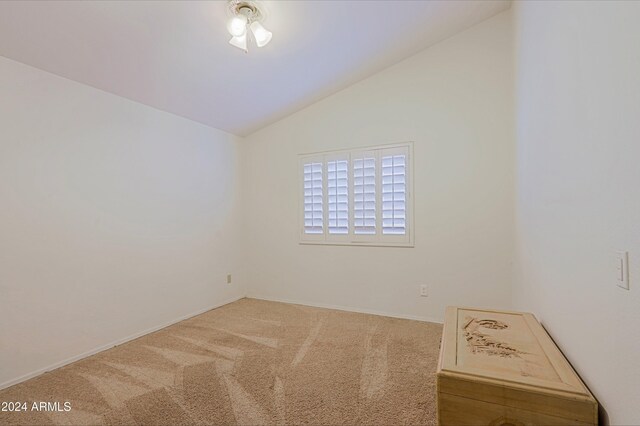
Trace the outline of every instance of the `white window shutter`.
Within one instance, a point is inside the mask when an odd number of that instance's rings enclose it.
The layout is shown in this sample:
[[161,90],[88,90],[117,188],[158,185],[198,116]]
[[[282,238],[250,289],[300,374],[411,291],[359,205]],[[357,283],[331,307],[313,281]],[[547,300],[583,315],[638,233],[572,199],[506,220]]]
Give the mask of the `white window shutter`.
[[345,159],[327,161],[327,187],[328,195],[327,199],[328,213],[328,230],[329,234],[347,235],[349,232],[349,208],[348,177],[349,161]]
[[304,213],[304,234],[323,234],[323,166],[322,162],[305,162],[303,166],[304,196],[304,201],[303,205]]
[[397,153],[386,155],[383,150],[381,156],[381,166],[382,180],[381,184],[382,202],[382,231],[383,235],[406,235],[407,231],[407,155],[403,153]]
[[353,209],[354,231],[355,235],[376,235],[376,162],[375,153],[365,153],[363,154],[357,154],[352,156],[353,171],[353,199],[354,205]]
[[356,150],[347,150],[301,155],[299,165],[303,189],[301,210],[300,243],[305,244],[335,244],[396,246],[413,247],[413,239],[412,160],[413,144],[409,142]]

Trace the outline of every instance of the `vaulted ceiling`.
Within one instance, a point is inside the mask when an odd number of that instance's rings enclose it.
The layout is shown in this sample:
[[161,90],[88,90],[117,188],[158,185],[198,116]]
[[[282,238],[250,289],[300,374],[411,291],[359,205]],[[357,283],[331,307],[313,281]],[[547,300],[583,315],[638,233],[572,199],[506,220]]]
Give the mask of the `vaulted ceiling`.
[[229,45],[226,29],[226,2],[151,1],[0,1],[0,55],[147,105],[182,116],[237,135],[244,136],[407,57],[508,8],[509,1],[346,1],[259,1],[268,14],[264,24],[273,34],[272,42],[260,50],[251,44],[248,54]]

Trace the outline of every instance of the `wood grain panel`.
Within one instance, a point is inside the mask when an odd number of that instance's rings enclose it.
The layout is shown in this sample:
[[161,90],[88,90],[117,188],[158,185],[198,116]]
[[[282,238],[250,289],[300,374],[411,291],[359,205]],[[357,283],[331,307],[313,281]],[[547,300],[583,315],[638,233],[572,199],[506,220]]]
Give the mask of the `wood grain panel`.
[[443,407],[439,412],[439,424],[446,426],[474,425],[483,426],[491,425],[502,426],[512,425],[516,426],[563,425],[591,425],[592,423],[581,422],[512,407],[441,393],[438,397],[438,405]]

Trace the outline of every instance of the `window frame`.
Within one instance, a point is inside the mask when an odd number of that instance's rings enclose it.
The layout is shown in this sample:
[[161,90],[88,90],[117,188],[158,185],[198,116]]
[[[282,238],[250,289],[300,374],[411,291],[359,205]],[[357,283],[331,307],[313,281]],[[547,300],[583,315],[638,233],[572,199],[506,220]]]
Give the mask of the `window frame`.
[[[386,247],[414,247],[413,154],[413,141],[328,151],[299,154],[298,159],[299,167],[298,189],[299,244],[304,245],[330,245]],[[382,157],[385,151],[392,154],[402,152],[407,154],[406,167],[405,221],[406,231],[405,235],[383,234],[382,225]],[[355,155],[368,154],[375,154],[376,235],[354,234],[354,215],[355,205],[353,160]],[[329,191],[327,185],[328,171],[327,162],[337,160],[343,160],[348,158],[348,224],[349,232],[345,234],[331,234],[328,227],[329,223],[329,207],[328,203]],[[304,222],[304,164],[311,161],[321,163],[323,170],[323,234],[306,234]]]

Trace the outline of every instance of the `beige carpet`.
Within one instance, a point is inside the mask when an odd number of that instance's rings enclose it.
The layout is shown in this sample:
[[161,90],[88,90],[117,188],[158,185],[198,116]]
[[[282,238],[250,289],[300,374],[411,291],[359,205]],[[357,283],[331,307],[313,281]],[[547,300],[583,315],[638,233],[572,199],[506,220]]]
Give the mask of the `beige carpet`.
[[[1,391],[0,401],[27,401],[29,411],[22,413],[0,412],[0,424],[143,424],[147,425],[212,424],[316,424],[320,425],[357,424],[435,424],[435,373],[442,325],[250,299],[242,300],[208,312]],[[33,402],[71,402],[71,411],[53,412],[30,411]]]

